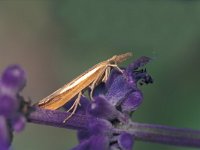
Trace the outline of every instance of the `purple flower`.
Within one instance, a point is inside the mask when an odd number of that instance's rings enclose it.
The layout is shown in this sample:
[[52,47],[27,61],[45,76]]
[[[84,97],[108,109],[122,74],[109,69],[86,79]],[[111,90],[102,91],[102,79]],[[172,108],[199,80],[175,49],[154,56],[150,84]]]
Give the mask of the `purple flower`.
[[25,116],[25,112],[22,112],[25,105],[25,103],[23,99],[19,94],[19,93],[23,88],[25,85],[26,79],[24,70],[19,66],[17,65],[12,65],[5,69],[0,79],[0,148],[1,150],[5,150],[9,149],[11,143],[12,137],[12,132],[14,131],[18,132],[22,130],[24,128],[26,120],[24,114]]
[[[78,135],[79,144],[72,149],[73,150],[131,150],[134,144],[135,140],[140,140],[174,145],[196,147],[200,148],[200,131],[188,129],[182,129],[159,125],[131,122],[131,116],[134,111],[138,109],[143,100],[143,95],[140,89],[139,90],[140,85],[148,84],[154,82],[145,68],[141,69],[151,60],[149,58],[143,56],[132,63],[126,68],[120,68],[123,70],[123,74],[117,70],[113,69],[106,83],[102,83],[95,88],[93,92],[93,100],[90,101],[89,99],[83,96],[81,97],[80,104],[75,114],[65,123],[62,121],[71,114],[70,113],[56,110],[48,110],[32,107],[32,111],[28,117],[29,122],[53,126],[58,127],[69,128],[78,130]],[[69,110],[75,99],[73,99],[64,108]]]
[[[19,93],[23,88],[26,82],[25,73],[19,66],[15,65],[8,67],[2,74],[0,81],[0,150],[8,150],[11,144],[13,136],[13,131],[18,132],[22,131],[25,126],[26,120],[33,123],[42,124],[65,128],[76,129],[79,142],[80,143],[71,150],[131,150],[134,144],[134,140],[138,140],[183,146],[200,147],[200,131],[188,129],[181,129],[165,126],[132,122],[131,117],[136,109],[137,110],[143,101],[143,95],[139,87],[142,85],[152,83],[153,81],[145,68],[140,68],[145,66],[150,60],[150,58],[143,56],[132,63],[127,67],[122,69],[123,73],[115,69],[113,69],[106,83],[102,83],[95,88],[93,94],[93,99],[91,100],[84,96],[81,97],[80,102],[80,107],[78,107],[75,114],[65,123],[62,122],[70,115],[70,113],[57,110],[47,110],[32,106],[21,97]],[[76,97],[64,106],[64,109],[69,109],[72,105]]]
[[141,103],[143,99],[142,93],[138,87],[138,82],[147,84],[153,81],[151,77],[146,70],[140,68],[140,66],[144,66],[150,59],[146,57],[142,57],[137,60],[124,69],[122,73],[117,70],[113,69],[110,76],[108,80],[105,84],[101,83],[98,87],[95,88],[94,93],[94,101],[90,102],[90,104],[85,107],[85,114],[87,114],[94,118],[100,118],[98,119],[89,121],[88,130],[79,130],[78,137],[80,144],[72,150],[89,150],[95,149],[108,150],[112,149],[131,150],[133,145],[133,136],[127,133],[116,134],[113,130],[117,126],[119,127],[123,125],[128,125],[131,116],[131,112],[135,111]]

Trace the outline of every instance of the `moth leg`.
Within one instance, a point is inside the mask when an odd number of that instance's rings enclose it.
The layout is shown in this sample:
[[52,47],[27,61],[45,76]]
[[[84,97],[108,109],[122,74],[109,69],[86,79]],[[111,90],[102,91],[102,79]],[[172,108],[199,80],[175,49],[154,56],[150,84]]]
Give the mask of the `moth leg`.
[[93,99],[93,95],[92,97],[94,89],[97,84],[101,81],[102,81],[102,76],[103,76],[105,72],[105,68],[98,77],[94,80],[90,86],[91,92],[90,90],[89,96],[92,101]]
[[106,83],[105,82],[107,81],[110,74],[110,72],[111,68],[109,66],[107,69],[106,67],[104,78],[103,76],[102,82]]
[[89,95],[91,100],[93,100],[93,95],[92,97],[94,89],[96,84],[98,80],[98,79],[99,78],[95,79],[92,83],[90,87],[91,90]]
[[92,96],[94,89],[97,83],[98,85],[99,81],[104,82],[104,84],[107,80],[110,74],[110,69],[111,71],[110,65],[108,65],[105,70],[106,71],[102,71],[102,74],[97,78],[95,80],[90,87],[91,90],[90,95],[91,100],[93,100],[93,96]]
[[78,96],[73,104],[67,111],[68,112],[69,112],[75,107],[76,103],[76,101],[80,102],[80,98],[81,98],[82,93],[81,91],[78,95]]
[[90,94],[90,99],[93,100],[92,94],[93,94],[94,89],[96,85],[99,81],[106,82],[110,74],[110,72],[111,68],[109,67],[111,67],[116,68],[119,72],[123,73],[123,70],[118,67],[118,65],[114,64],[108,64],[105,70],[106,71],[102,71],[102,74],[97,78],[93,81],[90,87],[91,90],[89,96]]
[[80,105],[80,101],[82,93],[81,91],[78,95],[78,96],[73,104],[67,112],[71,111],[72,110],[73,110],[69,116],[65,119],[64,119],[63,123],[64,123],[73,116],[73,113],[74,115],[76,110],[77,110],[78,105]]
[[123,73],[123,70],[118,67],[118,65],[114,64],[109,64],[109,66],[110,66],[117,69],[119,72]]

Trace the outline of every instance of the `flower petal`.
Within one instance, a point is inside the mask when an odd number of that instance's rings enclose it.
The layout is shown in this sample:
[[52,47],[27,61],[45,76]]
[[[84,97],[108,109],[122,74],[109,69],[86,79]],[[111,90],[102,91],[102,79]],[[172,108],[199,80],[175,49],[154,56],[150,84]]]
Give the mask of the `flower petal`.
[[125,76],[121,74],[122,75],[118,75],[113,82],[108,90],[108,92],[105,97],[106,97],[107,100],[114,106],[118,105],[126,96],[132,89],[132,88],[127,81],[126,77]]
[[124,150],[132,150],[133,144],[134,144],[134,140],[133,136],[128,133],[124,133],[126,132],[122,133],[121,133],[118,139],[118,143],[121,149]]
[[17,112],[17,110],[19,106],[17,105],[19,105],[16,98],[9,95],[7,95],[3,94],[5,95],[0,95],[0,115],[5,115],[3,116],[10,117],[16,110]]
[[138,68],[143,66],[150,62],[151,58],[144,56],[141,57],[137,59],[128,66],[126,70],[129,71],[137,70]]
[[12,127],[15,132],[21,132],[25,127],[26,122],[26,118],[24,116],[20,115],[16,117],[12,120]]
[[116,109],[116,107],[115,107],[108,102],[108,101],[101,97],[97,97],[94,99],[96,100],[91,103],[90,107],[88,107],[88,112],[95,117],[96,117],[112,121],[112,120],[117,119],[121,121],[125,121],[126,119],[121,112]]
[[124,100],[123,101],[121,105],[122,112],[130,112],[134,111],[139,107],[143,100],[143,96],[141,91],[137,90],[138,91],[133,91],[132,93],[128,95],[128,97]]

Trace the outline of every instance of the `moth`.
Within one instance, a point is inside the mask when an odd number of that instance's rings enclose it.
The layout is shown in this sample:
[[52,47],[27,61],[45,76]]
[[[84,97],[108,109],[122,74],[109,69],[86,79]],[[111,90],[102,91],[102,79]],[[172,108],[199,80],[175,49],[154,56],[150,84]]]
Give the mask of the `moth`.
[[132,55],[132,53],[126,53],[119,55],[115,55],[109,59],[101,62],[97,64],[88,70],[83,73],[73,80],[51,94],[37,103],[36,105],[42,108],[51,110],[55,110],[61,107],[71,100],[76,96],[77,96],[76,100],[75,101],[68,111],[68,112],[72,110],[71,114],[64,120],[64,122],[70,118],[75,112],[80,102],[80,100],[82,93],[84,89],[89,88],[91,89],[90,94],[90,98],[92,99],[93,90],[98,84],[102,82],[106,82],[109,76],[110,72],[112,68],[115,68],[121,72],[123,71],[117,66],[117,64],[122,62]]

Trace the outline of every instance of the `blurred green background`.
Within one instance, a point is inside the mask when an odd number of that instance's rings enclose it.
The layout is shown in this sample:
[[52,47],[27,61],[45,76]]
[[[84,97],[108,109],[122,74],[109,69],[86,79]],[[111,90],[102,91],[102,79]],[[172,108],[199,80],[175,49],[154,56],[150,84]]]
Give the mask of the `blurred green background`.
[[[133,120],[140,122],[160,124],[187,128],[200,129],[200,120],[198,117],[200,114],[200,97],[199,93],[200,59],[200,1],[192,0],[137,0],[133,1],[129,0],[117,0],[97,1],[93,0],[65,1],[56,1],[52,0],[46,1],[14,1],[0,1],[0,69],[2,70],[8,65],[14,63],[20,64],[25,68],[28,78],[28,83],[23,93],[27,99],[29,97],[35,102],[46,96],[93,65],[114,55],[130,51],[134,53],[133,59],[143,55],[152,57],[155,60],[147,67],[156,82],[152,85],[142,87],[144,94],[144,103],[135,114]],[[31,124],[28,124],[24,132],[15,135],[13,146],[15,150],[52,150],[56,149],[61,150],[68,150],[77,144],[75,131]],[[185,148],[135,141],[135,150],[190,150],[190,148]],[[126,65],[133,60],[130,59],[122,65]]]

